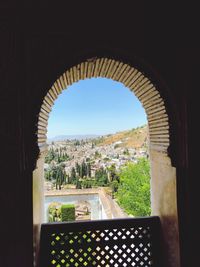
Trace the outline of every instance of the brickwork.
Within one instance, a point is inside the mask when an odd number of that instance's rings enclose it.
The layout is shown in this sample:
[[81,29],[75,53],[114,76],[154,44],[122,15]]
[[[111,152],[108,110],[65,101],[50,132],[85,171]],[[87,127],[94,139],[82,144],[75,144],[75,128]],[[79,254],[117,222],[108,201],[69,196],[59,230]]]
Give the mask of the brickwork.
[[75,82],[88,78],[97,77],[105,77],[122,83],[134,93],[143,106],[146,112],[149,126],[150,148],[151,149],[165,153],[167,153],[167,149],[169,145],[169,129],[168,116],[165,107],[164,102],[154,84],[142,73],[133,67],[113,59],[103,58],[94,58],[80,64],[71,68],[65,72],[57,79],[48,92],[43,101],[40,112],[38,122],[38,143],[40,147],[45,145],[47,137],[46,136],[49,115],[54,102],[61,92]]

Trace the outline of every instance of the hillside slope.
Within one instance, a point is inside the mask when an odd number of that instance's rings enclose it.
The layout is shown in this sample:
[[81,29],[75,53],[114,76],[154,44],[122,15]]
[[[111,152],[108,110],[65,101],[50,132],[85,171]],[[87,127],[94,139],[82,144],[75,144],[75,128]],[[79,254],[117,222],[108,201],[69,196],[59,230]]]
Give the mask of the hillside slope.
[[120,142],[117,144],[120,148],[120,146],[130,148],[140,148],[146,145],[147,141],[148,132],[148,128],[147,125],[143,125],[145,126],[138,127],[138,128],[126,131],[119,132],[115,134],[105,136],[101,141],[99,144],[100,145],[109,145],[113,143]]

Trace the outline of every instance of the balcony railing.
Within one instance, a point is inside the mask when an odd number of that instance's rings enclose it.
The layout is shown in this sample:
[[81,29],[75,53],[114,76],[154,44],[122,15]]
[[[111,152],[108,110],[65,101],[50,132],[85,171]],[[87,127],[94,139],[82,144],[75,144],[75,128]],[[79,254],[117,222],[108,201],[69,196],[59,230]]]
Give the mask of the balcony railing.
[[161,239],[160,236],[160,222],[159,217],[153,216],[151,217],[119,219],[108,220],[61,223],[57,223],[43,224],[41,230],[40,263],[40,267],[48,267],[52,266],[59,267],[90,267],[94,266],[99,267],[118,267],[141,266],[145,267],[149,266],[158,267],[162,267]]

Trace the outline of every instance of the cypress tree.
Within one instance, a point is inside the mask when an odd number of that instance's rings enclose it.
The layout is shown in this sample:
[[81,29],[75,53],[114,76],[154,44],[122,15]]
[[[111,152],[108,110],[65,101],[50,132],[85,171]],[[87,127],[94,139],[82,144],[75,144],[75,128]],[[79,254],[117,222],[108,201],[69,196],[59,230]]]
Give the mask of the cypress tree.
[[91,177],[91,166],[90,161],[87,165],[87,176],[90,177]]
[[75,165],[76,171],[78,174],[78,176],[81,176],[80,164],[79,166],[78,162],[76,162],[76,167]]
[[71,180],[72,182],[76,180],[76,172],[74,166],[71,170]]

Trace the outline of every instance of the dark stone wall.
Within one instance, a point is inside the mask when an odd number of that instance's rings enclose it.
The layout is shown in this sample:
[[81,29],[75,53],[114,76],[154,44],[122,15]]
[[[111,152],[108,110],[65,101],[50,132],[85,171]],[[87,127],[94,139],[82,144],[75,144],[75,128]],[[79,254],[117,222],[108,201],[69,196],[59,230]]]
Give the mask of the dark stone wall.
[[174,164],[177,168],[178,200],[182,267],[194,266],[197,258],[195,247],[197,236],[194,227],[196,220],[197,202],[196,195],[198,178],[195,174],[194,154],[192,133],[195,127],[192,121],[195,113],[189,103],[195,89],[191,82],[193,78],[193,66],[197,56],[195,44],[194,21],[188,18],[193,17],[193,13],[187,6],[181,9],[164,4],[160,5],[131,1],[131,6],[126,2],[108,4],[77,2],[54,6],[41,1],[33,6],[32,1],[20,1],[18,6],[10,1],[2,1],[0,8],[0,112],[1,169],[0,198],[1,210],[0,245],[1,249],[0,263],[5,267],[27,267],[32,266],[32,175],[38,153],[36,133],[37,127],[37,118],[43,98],[53,83],[67,68],[76,64],[89,57],[98,56],[104,56],[113,57],[129,63],[141,70],[158,85],[159,89],[165,100],[170,116],[172,146],[169,152]]

